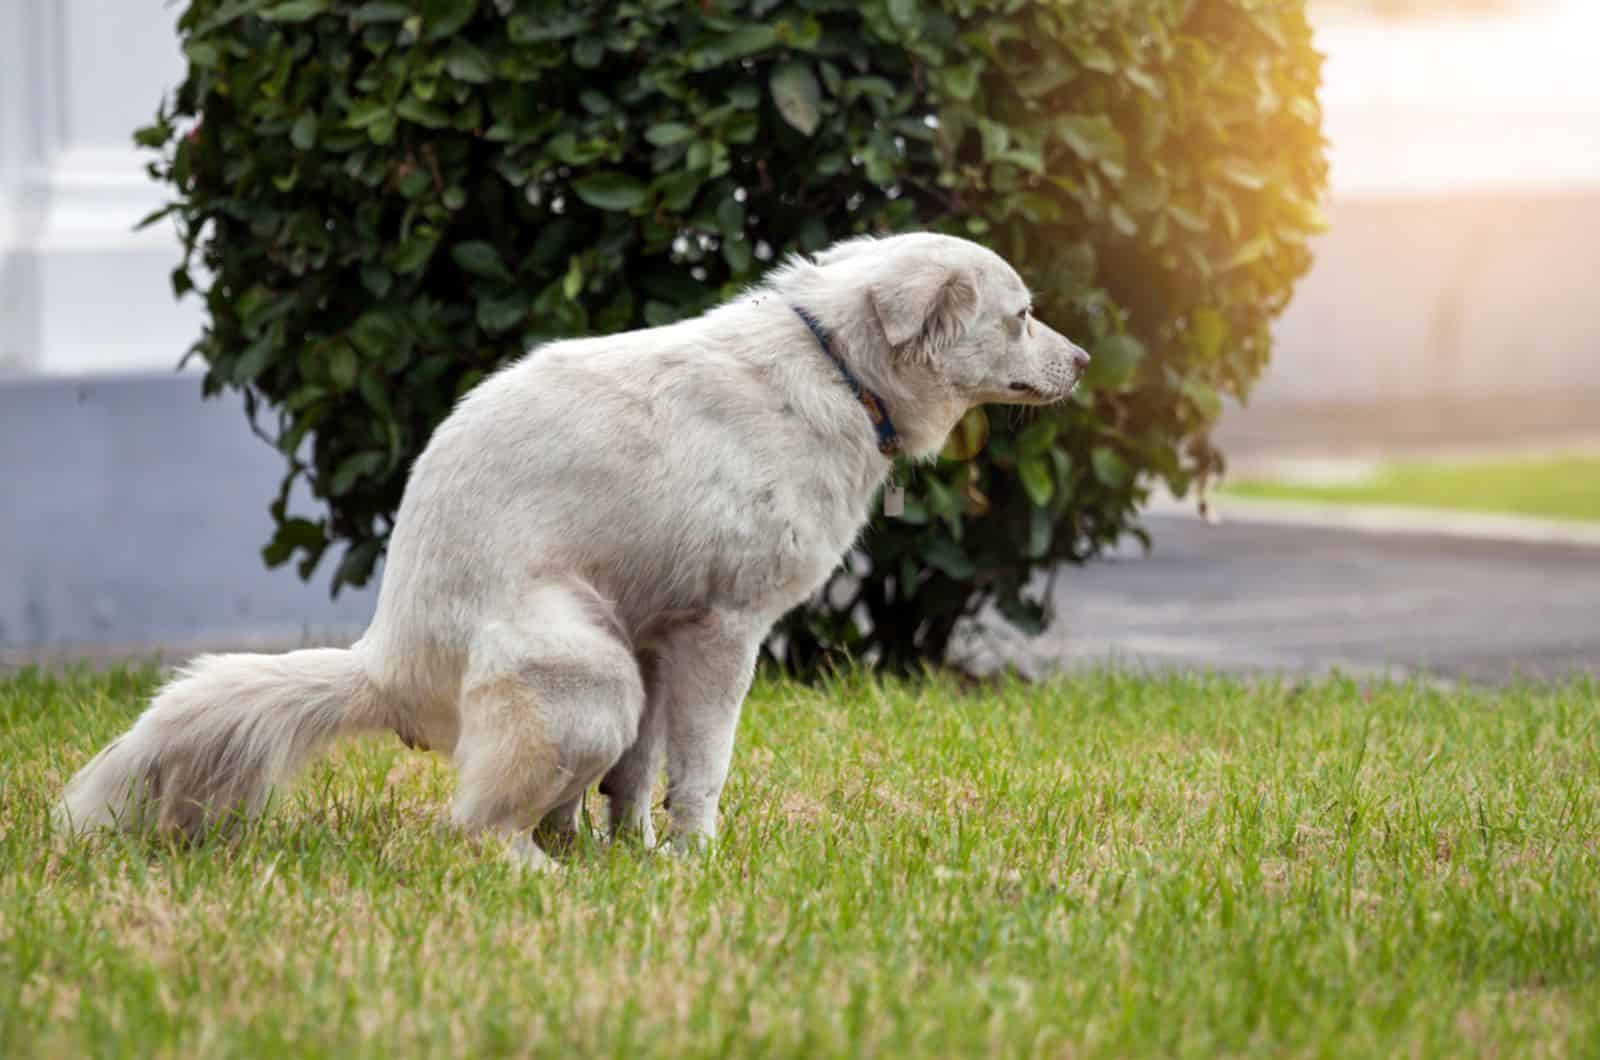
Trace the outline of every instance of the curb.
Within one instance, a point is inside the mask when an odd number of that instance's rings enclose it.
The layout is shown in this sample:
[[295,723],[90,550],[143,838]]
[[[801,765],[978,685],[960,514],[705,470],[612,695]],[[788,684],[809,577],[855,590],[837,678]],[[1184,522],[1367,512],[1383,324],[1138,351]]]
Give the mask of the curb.
[[1209,512],[1202,516],[1194,499],[1178,499],[1163,490],[1152,494],[1142,513],[1151,515],[1187,517],[1213,523],[1235,522],[1324,529],[1373,534],[1428,536],[1522,544],[1600,549],[1600,523],[1530,518],[1496,514],[1446,511],[1411,507],[1268,500],[1209,496]]

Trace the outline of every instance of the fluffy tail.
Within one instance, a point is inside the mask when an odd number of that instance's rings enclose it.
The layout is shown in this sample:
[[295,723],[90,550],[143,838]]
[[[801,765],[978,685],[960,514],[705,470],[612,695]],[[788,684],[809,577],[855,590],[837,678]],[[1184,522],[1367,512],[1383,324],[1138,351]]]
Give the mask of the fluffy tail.
[[133,831],[179,830],[193,834],[230,815],[259,813],[272,789],[337,734],[376,723],[376,691],[355,653],[341,649],[307,649],[280,655],[228,654],[199,657],[162,688],[131,730],[108,745],[71,780],[57,808],[57,821],[76,833],[104,827]]

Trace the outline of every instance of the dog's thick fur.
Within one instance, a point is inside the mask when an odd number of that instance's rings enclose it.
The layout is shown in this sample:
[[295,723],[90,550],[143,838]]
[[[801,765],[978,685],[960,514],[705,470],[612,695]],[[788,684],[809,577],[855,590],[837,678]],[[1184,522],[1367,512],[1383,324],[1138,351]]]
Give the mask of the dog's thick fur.
[[574,829],[585,788],[601,780],[614,827],[652,840],[649,803],[664,758],[672,832],[688,841],[710,837],[759,643],[777,618],[819,588],[859,532],[890,467],[864,409],[793,307],[803,307],[828,330],[834,351],[885,404],[911,459],[932,456],[965,410],[984,402],[1053,402],[1072,390],[1088,356],[1029,315],[1029,294],[1015,271],[984,247],[951,237],[924,234],[848,241],[775,270],[762,285],[701,317],[665,327],[546,345],[480,384],[442,423],[412,470],[395,526],[373,623],[352,648],[200,657],[161,691],[132,729],[97,755],[66,788],[59,815],[75,831],[101,826],[198,830],[227,813],[254,812],[305,758],[340,732],[391,728],[407,742],[452,753],[461,774],[452,816],[463,829],[504,831],[527,862],[545,863],[527,831],[540,824],[558,832]]

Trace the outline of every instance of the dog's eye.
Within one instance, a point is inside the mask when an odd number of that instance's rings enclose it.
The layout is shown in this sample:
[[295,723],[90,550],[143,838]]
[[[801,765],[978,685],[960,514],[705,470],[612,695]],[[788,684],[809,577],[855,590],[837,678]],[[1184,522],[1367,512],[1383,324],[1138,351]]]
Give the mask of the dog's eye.
[[1031,311],[1031,307],[1025,307],[1017,313],[1017,319],[1024,320],[1028,317]]

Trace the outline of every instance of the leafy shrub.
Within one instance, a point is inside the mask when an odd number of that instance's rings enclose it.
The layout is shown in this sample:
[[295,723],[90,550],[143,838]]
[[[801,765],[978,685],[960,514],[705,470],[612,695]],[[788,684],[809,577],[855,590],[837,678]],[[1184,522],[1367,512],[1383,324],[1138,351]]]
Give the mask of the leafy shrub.
[[[457,396],[497,365],[552,337],[654,325],[697,313],[754,279],[774,258],[863,231],[929,227],[983,239],[1014,263],[1038,294],[1039,315],[1092,349],[1092,376],[1072,400],[1032,419],[969,417],[938,464],[901,472],[911,487],[903,520],[877,521],[839,585],[787,621],[789,661],[802,667],[836,646],[870,650],[889,666],[941,655],[956,623],[991,601],[1013,623],[1037,629],[1047,617],[1035,572],[1089,556],[1130,528],[1152,481],[1183,492],[1220,467],[1207,435],[1224,395],[1244,396],[1269,355],[1268,326],[1306,266],[1325,174],[1316,91],[1320,67],[1299,0],[634,0],[618,4],[562,0],[191,0],[179,22],[189,75],[138,140],[161,153],[151,169],[177,196],[170,207],[189,251],[173,287],[203,293],[209,322],[192,351],[207,363],[206,389],[242,388],[253,423],[288,461],[265,559],[311,575],[331,543],[345,544],[331,586],[364,583],[380,555],[411,462]],[[290,486],[302,479],[328,509],[317,519],[289,511]]]

